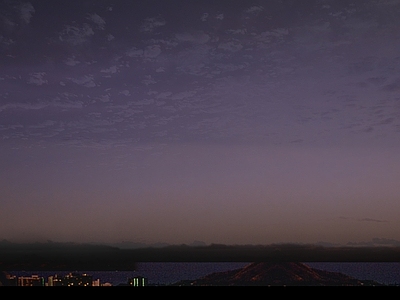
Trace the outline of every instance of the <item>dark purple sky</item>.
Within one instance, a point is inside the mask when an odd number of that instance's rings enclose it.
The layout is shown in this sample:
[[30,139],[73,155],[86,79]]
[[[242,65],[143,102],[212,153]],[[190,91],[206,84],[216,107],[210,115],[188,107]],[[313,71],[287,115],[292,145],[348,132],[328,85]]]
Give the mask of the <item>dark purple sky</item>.
[[311,243],[324,242],[338,244],[369,242],[374,238],[400,240],[400,0],[311,0],[299,1],[281,0],[219,1],[153,0],[148,1],[90,0],[69,1],[47,0],[14,1],[0,0],[0,239],[100,242],[190,243],[194,241],[234,244]]

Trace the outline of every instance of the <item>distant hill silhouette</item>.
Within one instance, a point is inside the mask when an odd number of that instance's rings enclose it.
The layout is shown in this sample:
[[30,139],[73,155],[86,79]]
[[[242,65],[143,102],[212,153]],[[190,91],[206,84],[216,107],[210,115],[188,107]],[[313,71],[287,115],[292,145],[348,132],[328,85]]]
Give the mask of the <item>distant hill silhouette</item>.
[[400,262],[400,247],[325,247],[313,245],[274,244],[270,245],[225,245],[215,244],[204,246],[173,245],[161,247],[149,247],[130,249],[101,245],[50,242],[44,243],[13,243],[6,241],[0,241],[0,270],[6,271],[27,270],[37,271],[42,270],[48,271],[53,270],[99,270],[103,271],[110,270],[136,270],[136,262],[295,262],[395,262]]
[[213,273],[192,281],[179,282],[173,285],[208,286],[296,286],[363,286],[384,285],[374,281],[359,280],[341,273],[325,271],[309,267],[306,264],[294,262],[259,262],[253,263],[240,269],[221,272]]

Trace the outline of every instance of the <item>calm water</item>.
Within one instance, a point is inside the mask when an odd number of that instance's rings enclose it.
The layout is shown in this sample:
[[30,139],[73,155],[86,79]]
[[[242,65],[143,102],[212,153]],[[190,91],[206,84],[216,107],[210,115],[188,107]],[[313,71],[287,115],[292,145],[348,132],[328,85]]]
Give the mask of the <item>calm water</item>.
[[[193,280],[211,273],[242,268],[250,263],[216,263],[212,262],[208,263],[177,263],[173,262],[167,263],[152,263],[137,263],[137,269],[134,271],[80,271],[77,273],[86,273],[92,275],[93,280],[100,279],[100,283],[110,283],[113,285],[123,284],[127,283],[129,277],[142,276],[147,278],[149,284],[157,284],[162,285],[174,283],[183,280]],[[70,272],[66,271],[36,272],[15,271],[9,273],[19,276],[28,276],[35,274],[44,277],[47,283],[47,277],[55,274],[62,276]]]
[[358,279],[365,280],[374,280],[381,283],[386,284],[400,284],[400,262],[388,262],[350,263],[330,263],[315,262],[311,263],[305,263],[313,268],[325,270],[329,271],[340,272]]
[[[242,268],[250,263],[242,263],[138,263],[136,271],[120,271],[102,272],[96,271],[78,272],[81,273],[87,273],[93,276],[93,279],[100,279],[100,284],[109,283],[115,285],[127,283],[128,278],[135,276],[143,276],[148,278],[148,284],[158,284],[162,285],[177,282],[181,280],[193,280],[211,273]],[[366,280],[374,280],[386,284],[400,284],[400,263],[326,263],[315,262],[311,263],[305,263],[311,267],[329,271],[340,272],[359,279]],[[13,274],[20,276],[36,274],[44,277],[46,282],[48,276],[56,274],[61,275],[67,274],[68,272],[36,272],[10,272]]]

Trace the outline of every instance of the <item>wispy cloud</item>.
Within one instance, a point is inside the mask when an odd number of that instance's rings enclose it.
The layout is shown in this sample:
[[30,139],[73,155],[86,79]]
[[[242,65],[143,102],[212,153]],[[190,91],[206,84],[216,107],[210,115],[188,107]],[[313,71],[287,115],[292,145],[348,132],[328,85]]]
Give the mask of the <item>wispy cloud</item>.
[[140,30],[144,32],[152,32],[156,29],[165,25],[166,25],[166,21],[163,18],[159,17],[154,17],[150,18],[147,18],[142,24]]
[[400,242],[399,240],[383,238],[374,238],[370,241],[356,242],[349,242],[348,245],[353,246],[377,246],[391,246],[396,247],[400,246]]
[[73,57],[69,57],[64,61],[66,65],[73,66],[80,64],[80,61],[79,61],[75,59],[75,56],[71,56]]
[[27,24],[29,24],[34,13],[35,13],[35,9],[31,3],[28,2],[26,3],[21,4],[20,9],[20,16],[23,21]]
[[390,221],[385,220],[370,218],[361,218],[357,219],[349,217],[344,216],[340,216],[339,218],[340,220],[349,221],[366,222],[384,223],[388,223]]
[[62,31],[59,35],[59,40],[75,46],[84,44],[85,43],[89,41],[89,37],[93,36],[94,34],[93,28],[90,25],[86,23],[80,26],[65,25],[63,30]]
[[365,222],[373,222],[382,223],[386,223],[389,221],[376,219],[368,218],[361,218],[363,219],[358,219],[358,221]]
[[71,81],[79,85],[81,85],[90,88],[96,87],[96,84],[94,80],[94,76],[90,74],[88,75],[84,75],[83,77],[77,78],[69,78]]
[[210,36],[207,34],[201,31],[194,33],[179,33],[175,35],[177,40],[180,42],[188,42],[196,44],[203,44],[207,43],[210,39]]
[[28,82],[30,84],[40,85],[47,84],[48,82],[48,80],[44,78],[46,74],[45,72],[34,72],[36,73],[31,73],[29,77]]
[[97,14],[95,13],[88,15],[87,19],[90,20],[96,24],[100,29],[104,30],[106,23],[104,19]]
[[261,6],[253,6],[247,9],[246,10],[247,13],[252,14],[257,14],[263,11],[265,9]]

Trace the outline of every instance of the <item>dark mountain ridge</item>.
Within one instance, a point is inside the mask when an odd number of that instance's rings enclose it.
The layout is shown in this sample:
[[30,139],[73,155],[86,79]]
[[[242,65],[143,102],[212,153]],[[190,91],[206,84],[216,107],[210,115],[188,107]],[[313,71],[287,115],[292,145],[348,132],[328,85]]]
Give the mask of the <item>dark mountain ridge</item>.
[[296,262],[257,262],[250,264],[243,268],[229,271],[213,273],[190,282],[182,283],[178,283],[175,285],[206,286],[381,286],[384,285],[374,281],[366,280],[360,280],[341,273],[321,270],[309,267],[305,264]]

